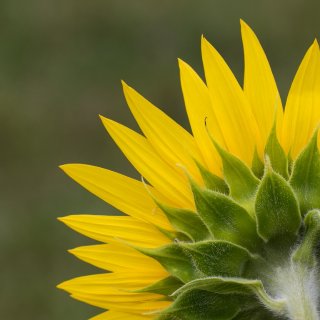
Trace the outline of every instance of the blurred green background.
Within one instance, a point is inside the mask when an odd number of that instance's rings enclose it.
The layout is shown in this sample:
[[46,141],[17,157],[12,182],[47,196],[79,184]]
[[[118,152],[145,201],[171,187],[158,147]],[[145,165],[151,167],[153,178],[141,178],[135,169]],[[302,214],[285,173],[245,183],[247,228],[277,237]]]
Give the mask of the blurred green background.
[[320,1],[226,0],[221,1],[167,0],[54,0],[1,0],[0,5],[0,98],[1,188],[0,215],[0,319],[11,320],[87,319],[97,313],[97,309],[69,299],[65,293],[55,289],[55,284],[72,277],[99,271],[77,260],[65,251],[70,248],[92,242],[70,230],[57,221],[56,217],[73,213],[92,213],[107,214],[116,212],[67,178],[58,168],[59,164],[74,162],[88,163],[107,167],[136,177],[137,175],[106,134],[98,118],[99,113],[136,128],[135,124],[126,106],[121,92],[120,79],[124,79],[147,97],[188,128],[183,106],[176,58],[181,57],[195,67],[201,74],[200,37],[202,33],[220,50],[235,72],[240,82],[243,76],[239,18],[246,20],[257,33],[266,50],[284,98],[299,62],[307,48],[320,31]]

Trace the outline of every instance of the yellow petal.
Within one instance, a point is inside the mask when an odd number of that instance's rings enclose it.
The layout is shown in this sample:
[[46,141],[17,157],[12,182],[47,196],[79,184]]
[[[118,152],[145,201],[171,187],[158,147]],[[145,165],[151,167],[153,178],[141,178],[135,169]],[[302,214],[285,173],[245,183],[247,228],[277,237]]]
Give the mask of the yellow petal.
[[94,294],[106,296],[105,300],[109,299],[108,297],[110,294],[110,300],[112,295],[121,295],[128,296],[130,300],[134,295],[141,298],[146,297],[146,299],[157,298],[161,298],[162,296],[157,294],[143,293],[144,294],[129,292],[135,290],[140,289],[159,280],[159,276],[151,274],[144,274],[137,271],[133,271],[131,272],[105,273],[79,277],[64,282],[58,285],[58,288],[66,291],[72,294],[77,293],[90,294]]
[[157,228],[150,224],[127,216],[114,216],[92,215],[71,215],[59,219],[71,228],[78,232],[98,241],[105,242],[113,242],[117,243],[121,241],[127,242],[133,245],[147,247],[157,247],[168,243],[171,241],[166,237]]
[[296,157],[311,137],[313,131],[319,122],[320,116],[320,56],[318,43],[315,41],[306,53],[296,74],[289,92],[286,104],[283,128],[283,145],[286,151],[290,153],[293,159]]
[[130,129],[114,121],[102,117],[103,124],[113,139],[128,159],[141,174],[144,177],[166,198],[174,202],[175,206],[190,208],[194,208],[192,193],[185,173],[179,168],[174,169],[163,161],[155,152],[149,142],[142,136]]
[[89,319],[92,320],[150,320],[155,318],[155,316],[151,315],[141,315],[125,313],[111,310],[108,311]]
[[221,159],[217,152],[213,146],[208,134],[205,122],[207,121],[208,128],[218,142],[225,148],[225,144],[219,122],[217,120],[213,110],[208,89],[200,78],[192,68],[186,63],[179,59],[181,85],[183,93],[186,109],[192,130],[193,134],[205,160],[207,168],[211,170],[212,172],[221,176]]
[[116,310],[137,313],[152,311],[163,308],[169,304],[167,301],[157,301],[163,298],[163,295],[148,293],[133,293],[132,291],[149,285],[159,280],[157,277],[139,273],[111,273],[107,274],[99,274],[76,278],[65,282],[57,287],[70,293],[72,297],[81,301],[106,309],[114,309]]
[[216,116],[217,120],[223,129],[223,135],[229,151],[250,165],[252,161],[254,150],[256,146],[261,155],[263,148],[256,121],[251,110],[251,108],[241,88],[228,66],[220,55],[209,43],[205,38],[202,38],[202,55],[206,79]]
[[241,20],[241,27],[242,39],[244,50],[245,71],[244,74],[244,92],[250,104],[259,128],[263,145],[265,144],[269,135],[275,119],[277,118],[277,126],[278,132],[281,132],[281,128],[283,117],[283,112],[281,100],[270,66],[264,51],[259,41],[254,33],[246,23]]
[[70,252],[80,259],[102,269],[114,272],[139,272],[142,274],[150,274],[159,276],[159,279],[167,277],[168,273],[157,261],[124,244],[105,244],[103,245],[92,245],[79,247],[68,251]]
[[170,306],[172,302],[168,301],[161,301],[163,300],[157,301],[158,300],[142,301],[138,300],[138,296],[136,301],[118,301],[116,296],[113,301],[107,301],[100,297],[90,295],[80,294],[72,294],[71,297],[75,299],[86,303],[91,305],[105,309],[113,309],[118,310],[121,312],[137,314],[141,315],[142,314],[147,314],[156,312],[164,309]]
[[[97,196],[121,211],[135,218],[144,220],[160,227],[173,230],[166,217],[156,206],[148,193],[145,186],[139,181],[106,169],[101,168],[94,166],[79,164],[70,164],[61,166],[61,169],[73,179],[85,188]],[[152,186],[148,188],[152,190]]]
[[176,164],[182,164],[198,182],[202,181],[199,171],[195,164],[194,159],[201,163],[204,162],[203,161],[193,137],[184,129],[159,109],[154,106],[137,92],[132,88],[123,82],[123,88],[126,100],[134,116],[145,136],[154,148],[154,149],[161,158],[176,169]]

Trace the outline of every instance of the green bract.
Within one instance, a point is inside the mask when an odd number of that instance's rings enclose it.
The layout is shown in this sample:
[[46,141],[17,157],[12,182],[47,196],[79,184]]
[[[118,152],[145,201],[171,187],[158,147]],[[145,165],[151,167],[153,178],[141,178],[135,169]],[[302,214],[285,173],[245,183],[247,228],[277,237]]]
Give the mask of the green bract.
[[251,168],[215,143],[217,149],[222,159],[224,180],[213,175],[198,164],[199,169],[204,179],[206,187],[201,187],[189,178],[191,188],[196,206],[196,212],[168,207],[155,200],[175,228],[181,236],[177,235],[175,243],[154,249],[138,249],[157,260],[172,276],[142,290],[148,292],[163,293],[171,297],[173,301],[170,307],[158,314],[160,320],[207,320],[211,319],[260,320],[277,319],[314,320],[318,319],[318,298],[316,289],[318,285],[318,257],[316,251],[320,235],[320,172],[320,157],[317,146],[317,131],[309,143],[289,168],[289,161],[277,139],[275,125],[270,134],[265,150],[265,158],[263,162],[256,156]]

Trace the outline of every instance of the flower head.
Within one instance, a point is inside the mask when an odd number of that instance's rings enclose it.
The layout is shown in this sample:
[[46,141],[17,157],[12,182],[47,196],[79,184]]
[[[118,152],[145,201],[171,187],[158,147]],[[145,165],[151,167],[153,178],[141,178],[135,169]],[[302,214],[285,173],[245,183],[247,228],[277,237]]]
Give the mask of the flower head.
[[242,88],[221,56],[203,36],[201,45],[206,84],[187,63],[179,60],[182,89],[192,135],[125,83],[123,87],[126,100],[143,133],[141,135],[114,121],[101,117],[103,123],[112,138],[145,180],[141,182],[109,170],[88,165],[72,164],[61,166],[66,173],[85,188],[125,214],[121,216],[73,215],[61,218],[69,227],[102,243],[69,250],[77,257],[104,270],[102,273],[73,279],[58,285],[77,299],[107,310],[93,319],[98,320],[127,319],[139,320],[156,319],[184,319],[188,320],[213,319],[319,319],[318,309],[319,287],[317,247],[320,231],[320,161],[317,138],[320,115],[320,51],[315,40],[303,59],[294,79],[283,111],[280,96],[266,56],[252,30],[241,20],[245,65],[244,84]]

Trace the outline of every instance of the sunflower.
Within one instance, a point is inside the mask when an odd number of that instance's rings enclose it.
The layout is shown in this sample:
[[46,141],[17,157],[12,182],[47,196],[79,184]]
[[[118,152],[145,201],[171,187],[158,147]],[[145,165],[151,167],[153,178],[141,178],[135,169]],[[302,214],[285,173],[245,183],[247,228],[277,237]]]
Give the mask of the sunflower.
[[124,213],[120,216],[96,215],[72,215],[59,219],[71,228],[101,243],[69,250],[76,257],[101,269],[102,273],[72,279],[58,285],[74,298],[105,310],[92,320],[128,319],[133,320],[163,319],[167,320],[244,319],[300,319],[319,320],[319,280],[317,248],[320,234],[320,160],[318,148],[318,124],[320,117],[320,53],[316,40],[311,46],[304,57],[291,85],[284,111],[278,90],[266,56],[253,31],[241,20],[241,29],[245,61],[244,84],[242,88],[221,56],[205,38],[200,39],[205,76],[205,83],[187,63],[179,60],[181,85],[192,134],[185,130],[131,87],[123,83],[124,95],[131,111],[142,131],[143,135],[107,118],[101,117],[103,124],[115,142],[144,179],[139,181],[103,168],[81,164],[61,165],[63,171],[86,189]]

